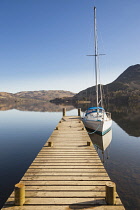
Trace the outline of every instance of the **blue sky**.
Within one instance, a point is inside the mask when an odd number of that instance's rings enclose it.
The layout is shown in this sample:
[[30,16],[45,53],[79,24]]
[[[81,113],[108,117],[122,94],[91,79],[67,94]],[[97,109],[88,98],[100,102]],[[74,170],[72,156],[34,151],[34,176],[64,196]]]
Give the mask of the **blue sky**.
[[33,90],[67,90],[77,92],[95,84],[94,69],[94,58],[85,56],[94,53],[93,36],[93,7],[97,6],[97,22],[99,49],[99,53],[106,53],[100,59],[101,83],[106,84],[115,80],[128,66],[140,63],[139,57],[140,51],[140,0],[119,0],[115,1],[111,0],[26,0],[0,0],[0,92],[14,92]]

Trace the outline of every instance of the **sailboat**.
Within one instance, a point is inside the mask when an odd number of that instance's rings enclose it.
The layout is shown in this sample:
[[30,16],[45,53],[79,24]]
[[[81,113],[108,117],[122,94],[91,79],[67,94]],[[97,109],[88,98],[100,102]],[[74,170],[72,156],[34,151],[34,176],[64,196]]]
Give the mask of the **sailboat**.
[[[98,48],[97,44],[98,44],[97,40],[97,36],[96,19],[96,7],[94,7],[94,36],[95,54],[93,55],[89,55],[95,57],[95,69],[96,87],[96,104],[94,107],[90,107],[87,109],[83,118],[83,122],[84,122],[86,128],[90,129],[99,134],[102,135],[106,134],[111,128],[112,124],[111,113],[107,112],[106,113],[104,107],[103,109],[103,104],[102,89],[101,84],[99,85],[98,84],[99,70],[98,57],[104,54],[98,54]],[[99,88],[100,86],[100,102],[99,99]]]

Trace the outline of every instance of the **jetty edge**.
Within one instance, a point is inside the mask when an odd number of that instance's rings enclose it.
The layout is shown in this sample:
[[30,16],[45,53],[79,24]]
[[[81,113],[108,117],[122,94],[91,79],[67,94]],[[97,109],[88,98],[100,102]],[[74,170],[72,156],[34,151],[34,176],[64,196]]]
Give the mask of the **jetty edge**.
[[20,182],[16,184],[14,190],[4,205],[2,209],[13,210],[60,210],[81,209],[116,210],[121,210],[125,209],[116,191],[116,185],[110,179],[91,141],[82,121],[80,108],[78,111],[78,116],[66,116],[66,109],[63,109],[63,116],[53,132],[28,169],[22,178]]

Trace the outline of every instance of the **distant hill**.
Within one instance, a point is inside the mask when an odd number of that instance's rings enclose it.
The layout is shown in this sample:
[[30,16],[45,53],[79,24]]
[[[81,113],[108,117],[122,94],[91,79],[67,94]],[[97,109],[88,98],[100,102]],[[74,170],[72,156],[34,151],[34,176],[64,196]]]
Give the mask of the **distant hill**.
[[61,98],[66,97],[73,97],[75,94],[69,91],[59,90],[51,90],[45,91],[47,90],[42,90],[40,91],[25,91],[19,92],[15,94],[14,95],[14,96],[22,98],[30,98],[39,100],[50,101],[52,99],[59,97]]
[[135,87],[140,89],[140,64],[136,64],[136,65],[131,66],[124,71],[113,83],[121,82],[122,83],[126,83],[130,85],[131,87]]
[[44,101],[49,101],[55,98],[60,97],[60,98],[67,97],[72,97],[76,94],[69,91],[57,90],[51,90],[45,91],[47,90],[42,90],[40,91],[25,91],[19,92],[14,94],[5,92],[0,92],[0,102],[26,102]]
[[[131,66],[124,71],[116,80],[109,84],[101,86],[103,87],[103,89],[104,101],[109,100],[110,102],[121,103],[128,103],[132,102],[134,103],[140,101],[140,64],[135,65]],[[76,101],[82,101],[86,100],[95,101],[96,91],[95,85],[91,87],[86,89],[82,91],[81,91],[73,97],[73,100]]]
[[8,101],[12,101],[16,100],[14,94],[5,92],[0,92],[0,102],[6,101],[4,102]]

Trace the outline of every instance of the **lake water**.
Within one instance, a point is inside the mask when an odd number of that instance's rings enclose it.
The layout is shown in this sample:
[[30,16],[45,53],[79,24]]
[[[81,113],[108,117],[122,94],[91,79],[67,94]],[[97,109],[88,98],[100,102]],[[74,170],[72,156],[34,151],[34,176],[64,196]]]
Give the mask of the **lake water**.
[[[20,110],[13,109],[4,111],[0,111],[0,209],[12,191],[15,184],[19,182],[23,175],[51,134],[62,116],[62,106],[56,106],[57,112],[51,111],[51,106],[48,110],[44,108],[40,109],[20,107]],[[113,123],[112,130],[106,137],[99,137],[92,133],[91,137],[99,155],[110,177],[117,185],[117,190],[126,209],[140,209],[140,136],[140,117],[139,110],[135,109],[130,111],[123,108],[118,110],[115,108],[112,112]],[[68,109],[67,115],[77,115],[77,110],[69,106]]]

